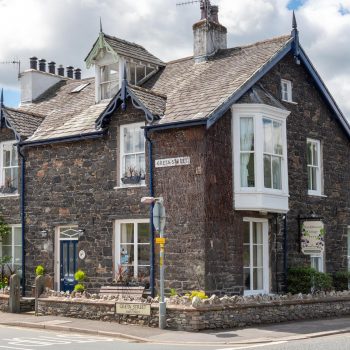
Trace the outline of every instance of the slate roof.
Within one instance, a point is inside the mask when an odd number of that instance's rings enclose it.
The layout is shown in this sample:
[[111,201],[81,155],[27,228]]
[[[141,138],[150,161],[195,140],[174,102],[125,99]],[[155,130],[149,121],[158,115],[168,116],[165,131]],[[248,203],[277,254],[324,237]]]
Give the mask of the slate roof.
[[[93,118],[97,119],[98,115],[101,113],[100,109],[105,108],[105,104],[100,104],[95,108],[91,108],[95,106],[95,87],[94,78],[79,80],[67,80],[59,82],[30,104],[21,105],[18,110],[22,112],[34,112],[44,116],[45,118],[38,128],[34,133],[27,141],[31,141],[49,139],[58,137],[76,135],[88,132],[95,131],[94,123],[90,122]],[[72,91],[79,86],[86,83],[90,83],[86,87],[79,92],[73,94]]]
[[3,109],[5,117],[11,125],[16,131],[20,136],[26,138],[32,135],[42,122],[43,122],[44,116],[28,112],[22,112],[12,108],[6,107]]
[[167,96],[167,103],[164,117],[158,123],[163,124],[184,121],[204,119],[208,117],[217,107],[225,101],[247,81],[253,76],[288,44],[294,39],[289,35],[275,38],[250,45],[223,50],[218,53],[212,58],[206,62],[195,64],[192,57],[167,63],[167,66],[163,69],[155,76],[145,83],[143,87],[148,88],[155,92],[162,93]]
[[166,96],[146,89],[135,86],[129,86],[130,91],[134,94],[141,103],[155,116],[160,117],[164,115],[166,106],[166,100],[167,100]]

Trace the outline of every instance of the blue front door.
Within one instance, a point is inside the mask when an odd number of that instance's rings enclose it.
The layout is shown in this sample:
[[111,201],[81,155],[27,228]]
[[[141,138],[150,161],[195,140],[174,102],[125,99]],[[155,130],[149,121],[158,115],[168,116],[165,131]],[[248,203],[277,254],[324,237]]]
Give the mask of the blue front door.
[[77,250],[77,246],[78,240],[61,240],[60,243],[60,291],[73,291],[74,287],[76,283],[74,279],[74,275],[77,269],[77,261],[78,257]]

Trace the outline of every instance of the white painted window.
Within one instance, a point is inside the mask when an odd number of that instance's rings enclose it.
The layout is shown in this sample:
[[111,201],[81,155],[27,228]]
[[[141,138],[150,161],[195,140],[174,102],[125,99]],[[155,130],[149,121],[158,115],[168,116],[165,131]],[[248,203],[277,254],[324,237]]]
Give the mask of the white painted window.
[[121,162],[120,167],[120,172],[121,186],[127,186],[144,185],[145,181],[145,141],[144,132],[141,128],[145,123],[134,123],[132,124],[122,125],[120,128],[120,158]]
[[245,295],[254,294],[264,294],[269,293],[269,268],[268,245],[268,222],[266,219],[244,218],[243,225],[243,271],[244,293]]
[[281,90],[282,100],[288,102],[292,102],[292,82],[288,80],[282,79],[281,80]]
[[319,140],[307,139],[307,160],[308,182],[308,195],[322,195],[322,171],[321,146]]
[[119,63],[112,63],[114,64],[107,65],[100,67],[100,99],[108,99],[113,97],[115,96],[119,89]]
[[17,148],[15,145],[15,141],[8,141],[0,143],[0,195],[9,195],[18,193],[18,155]]
[[324,272],[324,260],[323,255],[311,255],[310,257],[311,267],[315,269],[316,271],[320,272]]
[[8,264],[12,271],[16,271],[21,275],[22,267],[22,231],[20,225],[10,225],[10,233],[4,237],[3,241],[0,244],[0,257],[10,257],[12,261]]
[[282,175],[283,153],[283,142],[282,123],[279,121],[263,117],[264,143],[264,187],[272,189],[282,190]]
[[117,272],[120,265],[123,269],[124,274],[130,277],[140,278],[149,276],[150,262],[150,225],[148,219],[138,219],[134,220],[117,220],[115,223],[115,264]]
[[233,137],[233,143],[235,208],[237,210],[248,210],[282,212],[281,213],[288,211],[288,175],[287,152],[286,119],[290,112],[288,111],[261,104],[237,104],[232,107],[233,117],[232,131]]

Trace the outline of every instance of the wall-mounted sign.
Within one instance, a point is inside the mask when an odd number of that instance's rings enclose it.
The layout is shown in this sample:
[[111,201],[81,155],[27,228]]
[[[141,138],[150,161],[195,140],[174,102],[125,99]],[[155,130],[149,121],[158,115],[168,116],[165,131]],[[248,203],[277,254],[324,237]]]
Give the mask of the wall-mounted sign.
[[303,254],[309,255],[318,254],[322,254],[324,250],[325,241],[324,240],[325,236],[325,232],[324,225],[322,221],[304,221],[301,228],[301,250]]
[[150,316],[151,314],[151,306],[150,304],[140,303],[116,303],[116,312],[117,314],[136,315],[143,315]]
[[156,168],[163,167],[169,167],[176,166],[189,165],[190,163],[190,157],[180,157],[176,158],[172,158],[162,159],[155,160],[155,166]]
[[85,251],[84,250],[80,250],[78,256],[79,254],[79,257],[81,260],[85,259],[86,255]]

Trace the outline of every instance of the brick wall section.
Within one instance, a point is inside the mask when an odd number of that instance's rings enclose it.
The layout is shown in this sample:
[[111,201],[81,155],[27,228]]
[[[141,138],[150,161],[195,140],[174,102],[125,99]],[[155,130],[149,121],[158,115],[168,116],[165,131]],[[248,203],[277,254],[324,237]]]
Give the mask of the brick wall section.
[[[149,218],[149,207],[140,204],[140,198],[149,194],[147,187],[123,189],[114,189],[118,184],[119,174],[117,170],[119,154],[119,138],[117,137],[119,125],[144,121],[144,115],[132,107],[130,103],[126,112],[119,112],[113,116],[107,134],[103,138],[91,140],[30,148],[26,149],[26,154],[28,159],[26,173],[27,185],[26,205],[27,209],[26,224],[26,239],[27,291],[34,282],[34,268],[39,264],[43,264],[48,274],[54,277],[55,228],[59,226],[72,225],[85,229],[84,235],[79,239],[78,250],[84,249],[86,253],[86,258],[78,261],[79,267],[86,272],[88,279],[87,288],[98,288],[102,285],[111,282],[113,278],[113,224],[115,219]],[[48,238],[42,238],[38,233],[44,229],[48,231]]]
[[[1,197],[0,195],[0,215],[3,217],[7,224],[21,224],[20,213],[20,200],[19,196],[9,196]],[[7,141],[15,140],[15,136],[12,130],[5,128],[0,129],[0,142]],[[19,167],[18,171],[19,177],[21,172],[21,167]],[[19,158],[19,164],[21,161]]]

